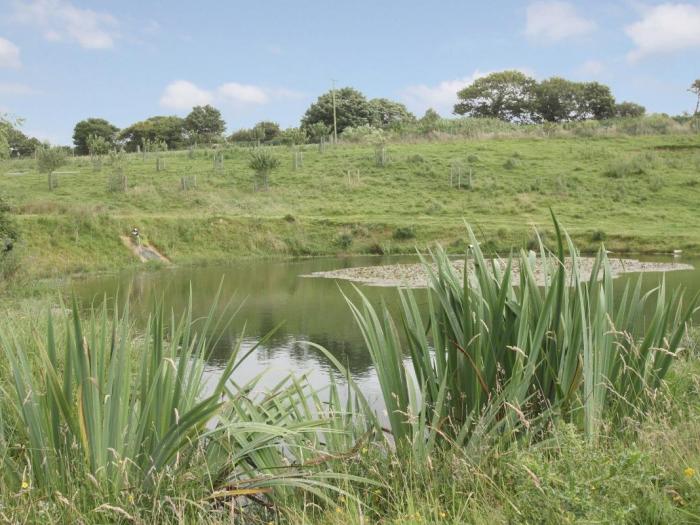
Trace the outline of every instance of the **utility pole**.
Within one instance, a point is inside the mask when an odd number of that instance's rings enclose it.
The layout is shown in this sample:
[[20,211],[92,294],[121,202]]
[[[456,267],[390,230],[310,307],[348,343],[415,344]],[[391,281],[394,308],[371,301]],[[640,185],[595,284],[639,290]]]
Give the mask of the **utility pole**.
[[336,107],[335,84],[335,79],[332,79],[332,94],[333,116],[333,127],[334,139],[333,143],[337,145],[337,126]]

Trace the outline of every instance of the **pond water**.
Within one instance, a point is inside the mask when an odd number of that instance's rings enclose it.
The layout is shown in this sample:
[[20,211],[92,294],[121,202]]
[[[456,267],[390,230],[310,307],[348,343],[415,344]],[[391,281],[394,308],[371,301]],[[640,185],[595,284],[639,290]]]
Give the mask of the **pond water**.
[[[242,348],[250,348],[262,337],[281,324],[272,337],[249,358],[239,373],[250,376],[268,370],[262,385],[271,385],[290,372],[307,373],[313,385],[319,387],[327,383],[332,367],[324,354],[305,343],[310,341],[323,346],[348,367],[355,379],[370,397],[379,395],[370,358],[341,291],[356,299],[352,283],[343,280],[303,277],[313,272],[360,266],[416,262],[416,256],[362,257],[243,261],[227,266],[169,268],[157,271],[132,271],[88,278],[73,283],[72,289],[83,305],[120,296],[123,303],[128,290],[132,318],[142,326],[151,312],[155,300],[161,300],[178,315],[186,308],[191,288],[194,317],[205,316],[221,284],[222,298],[219,312],[223,314],[225,304],[230,301],[234,309],[240,307],[229,328],[213,349],[209,362],[212,373],[224,363],[236,341],[242,337]],[[692,264],[695,269],[666,273],[666,283],[670,290],[682,284],[691,294],[700,290],[700,259],[660,257],[639,258],[644,261],[665,262],[677,261]],[[395,289],[360,285],[362,292],[376,304],[383,300],[393,309],[398,309],[398,295]],[[661,278],[661,273],[649,273],[644,276],[645,288],[656,286]],[[637,274],[625,274],[615,281],[620,285]],[[425,300],[425,290],[414,290],[420,303]]]

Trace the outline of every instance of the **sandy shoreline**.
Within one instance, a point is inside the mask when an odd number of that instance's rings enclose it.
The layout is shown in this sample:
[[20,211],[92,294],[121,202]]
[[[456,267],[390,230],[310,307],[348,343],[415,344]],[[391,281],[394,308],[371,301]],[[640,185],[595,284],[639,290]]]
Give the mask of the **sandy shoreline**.
[[[348,268],[328,271],[315,272],[302,277],[309,277],[339,279],[347,280],[373,286],[393,287],[400,286],[410,288],[423,288],[428,286],[428,275],[422,264],[418,263]],[[673,262],[643,262],[633,259],[617,259],[609,258],[613,276],[617,277],[624,273],[677,271],[694,269],[692,265]],[[595,259],[591,257],[582,257],[578,259],[581,280],[589,280],[593,265]],[[534,274],[538,284],[544,284],[544,276],[540,259],[537,258]],[[513,282],[518,282],[520,271],[518,260],[514,260],[512,271]],[[463,275],[464,260],[455,260],[451,263],[459,275]],[[496,263],[505,269],[506,261],[497,259]],[[567,258],[565,262],[568,270],[571,265],[571,260]]]

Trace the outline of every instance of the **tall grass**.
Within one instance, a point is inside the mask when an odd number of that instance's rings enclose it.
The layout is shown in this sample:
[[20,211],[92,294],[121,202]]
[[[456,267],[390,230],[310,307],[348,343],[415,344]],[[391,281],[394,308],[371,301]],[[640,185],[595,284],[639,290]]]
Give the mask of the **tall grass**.
[[157,306],[142,336],[132,334],[128,311],[109,313],[105,303],[84,322],[75,303],[62,328],[49,314],[44,338],[27,339],[11,326],[0,326],[0,344],[12,377],[4,387],[0,416],[0,458],[4,460],[3,486],[15,491],[27,486],[48,497],[69,495],[76,489],[90,492],[87,501],[120,502],[125,493],[140,495],[156,503],[179,486],[193,486],[191,493],[195,507],[247,496],[274,505],[300,490],[322,500],[350,477],[329,472],[323,465],[339,453],[351,450],[364,430],[356,415],[361,412],[352,391],[343,397],[333,382],[328,395],[312,390],[304,377],[287,376],[273,388],[263,391],[258,385],[261,375],[239,381],[236,372],[255,347],[243,353],[237,344],[222,371],[215,378],[206,372],[206,359],[211,343],[204,334],[220,333],[225,326],[214,318],[215,304],[206,319],[193,320],[191,306],[179,317],[167,318]]
[[[472,247],[460,277],[444,251],[439,248],[425,264],[430,283],[425,314],[412,290],[400,290],[402,310],[396,317],[384,306],[378,312],[361,293],[358,304],[348,301],[376,368],[386,406],[391,433],[399,451],[403,449],[420,456],[429,454],[438,443],[481,447],[487,437],[513,437],[539,422],[559,419],[579,425],[589,440],[595,441],[605,426],[641,414],[653,399],[675,355],[696,302],[696,297],[685,306],[681,290],[668,294],[664,283],[642,295],[641,276],[635,284],[626,284],[619,295],[605,251],[597,253],[589,280],[581,280],[581,262],[573,245],[556,221],[557,253],[548,252],[540,242],[540,265],[533,254],[524,252],[501,265],[485,258],[472,231],[468,229]],[[536,278],[537,271],[543,274],[543,283]],[[566,244],[571,258],[564,258]],[[410,366],[404,361],[410,355]]]

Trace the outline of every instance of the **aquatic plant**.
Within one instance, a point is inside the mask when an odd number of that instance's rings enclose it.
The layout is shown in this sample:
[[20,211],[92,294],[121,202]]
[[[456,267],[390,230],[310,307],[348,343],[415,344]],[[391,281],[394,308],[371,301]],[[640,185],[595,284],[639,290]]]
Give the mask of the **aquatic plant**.
[[[589,440],[595,441],[605,426],[641,415],[653,400],[676,354],[698,297],[684,305],[680,289],[668,295],[665,283],[642,295],[641,275],[635,284],[626,284],[621,294],[616,293],[612,272],[604,248],[597,253],[589,281],[581,281],[576,249],[555,220],[557,253],[550,253],[540,241],[539,270],[534,252],[520,252],[518,280],[513,277],[513,258],[500,265],[485,258],[471,229],[467,226],[471,245],[462,276],[458,275],[444,250],[437,248],[424,263],[429,276],[427,313],[423,313],[412,290],[399,290],[402,308],[397,317],[384,306],[377,310],[361,292],[357,304],[346,297],[360,329],[378,375],[392,435],[398,450],[426,458],[439,442],[480,448],[488,437],[511,438],[527,430],[534,431],[538,423],[560,419],[580,426]],[[544,287],[534,278],[537,270],[544,273]],[[570,255],[570,263],[565,263],[565,244]]]
[[200,502],[246,497],[269,502],[299,488],[322,500],[328,498],[327,491],[340,490],[334,482],[352,477],[326,471],[318,466],[334,458],[333,453],[350,451],[363,427],[354,421],[361,412],[353,395],[341,396],[334,382],[327,397],[311,389],[304,377],[287,376],[265,392],[258,385],[261,376],[236,381],[236,373],[242,363],[266,338],[242,353],[240,339],[217,377],[206,374],[206,359],[214,343],[203,334],[221,334],[228,324],[214,318],[218,296],[205,319],[193,320],[191,304],[177,321],[173,313],[169,322],[157,305],[142,336],[131,334],[128,307],[120,314],[116,305],[111,316],[105,303],[83,323],[77,304],[67,311],[63,331],[57,329],[53,316],[49,314],[43,341],[18,337],[12,326],[0,326],[0,346],[10,368],[11,384],[7,384],[0,427],[0,447],[5,485],[19,491],[25,484],[47,497],[83,492],[89,500],[117,501],[126,490],[157,499],[175,486]]

